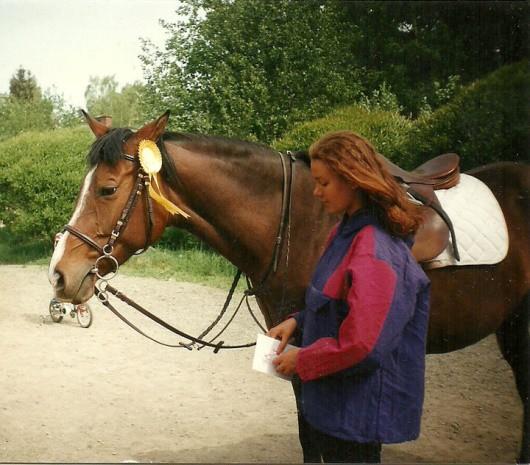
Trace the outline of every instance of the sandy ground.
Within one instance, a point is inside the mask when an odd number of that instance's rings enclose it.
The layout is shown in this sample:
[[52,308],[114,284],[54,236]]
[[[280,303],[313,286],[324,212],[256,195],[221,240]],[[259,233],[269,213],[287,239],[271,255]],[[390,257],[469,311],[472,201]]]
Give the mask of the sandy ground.
[[[302,457],[298,441],[294,399],[289,383],[251,370],[252,349],[212,352],[164,348],[136,334],[96,301],[91,301],[95,323],[88,329],[80,328],[77,321],[67,317],[59,324],[52,322],[47,311],[51,292],[44,267],[0,266],[0,462],[264,462],[301,463]],[[428,357],[426,400],[421,437],[416,442],[383,447],[383,461],[395,463],[470,462],[514,462],[519,446],[522,412],[510,369],[498,352],[494,338],[490,337],[473,346],[447,355]],[[182,329],[197,335],[216,316],[225,297],[224,291],[187,283],[120,276],[113,283],[131,297]],[[258,330],[248,314],[241,313],[224,338],[228,342],[247,342],[254,339]],[[171,343],[173,338],[120,306],[143,328]]]

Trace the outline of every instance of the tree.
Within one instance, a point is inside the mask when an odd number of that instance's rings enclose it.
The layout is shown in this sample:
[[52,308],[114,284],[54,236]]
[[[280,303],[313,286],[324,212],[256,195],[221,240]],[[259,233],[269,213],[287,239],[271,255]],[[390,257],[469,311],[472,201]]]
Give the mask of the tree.
[[118,83],[114,76],[95,77],[91,76],[85,94],[88,111],[95,115],[110,115],[113,119],[113,125],[117,127],[131,127],[139,125],[143,122],[141,111],[140,102],[143,90],[143,85],[137,82],[123,86],[120,92],[118,89]]
[[167,108],[173,109],[173,124],[181,130],[215,132],[268,142],[279,137],[298,122],[310,120],[330,112],[336,107],[363,102],[368,95],[373,100],[377,92],[396,96],[395,107],[400,108],[403,114],[415,116],[440,107],[469,83],[508,63],[517,62],[528,55],[527,22],[529,2],[442,2],[315,0],[183,0],[179,13],[181,19],[174,23],[161,22],[170,36],[162,50],[146,42],[142,59],[147,83],[144,103],[149,117]]
[[10,92],[8,97],[0,100],[0,140],[16,135],[23,131],[49,129],[53,126],[53,105],[51,101],[43,96],[35,78],[30,71],[20,67],[10,79]]
[[322,115],[341,102],[350,102],[360,95],[359,74],[352,51],[352,41],[356,36],[356,29],[346,22],[336,2],[319,1],[261,0],[184,0],[178,14],[185,18],[173,23],[162,23],[171,36],[163,51],[146,42],[142,58],[146,80],[146,102],[154,113],[165,107],[173,110],[173,122],[179,129],[219,133],[268,142],[279,136],[294,123]]
[[20,67],[10,79],[10,97],[22,101],[31,102],[40,100],[42,98],[42,94],[35,78],[30,71]]
[[367,88],[374,88],[384,82],[390,85],[407,112],[417,114],[425,100],[434,107],[444,103],[438,99],[440,87],[450,87],[458,77],[462,84],[467,84],[507,64],[518,62],[528,56],[528,22],[529,3],[517,1],[492,2],[448,1],[444,2],[408,1],[383,2],[379,1],[351,2],[340,0],[351,22],[362,30],[362,39],[356,42],[354,50],[360,65],[367,69],[363,82]]
[[63,97],[48,90],[43,95],[36,79],[29,70],[19,68],[10,80],[10,95],[0,97],[0,140],[5,139],[26,131],[39,131],[78,124],[79,118],[74,108],[65,103]]

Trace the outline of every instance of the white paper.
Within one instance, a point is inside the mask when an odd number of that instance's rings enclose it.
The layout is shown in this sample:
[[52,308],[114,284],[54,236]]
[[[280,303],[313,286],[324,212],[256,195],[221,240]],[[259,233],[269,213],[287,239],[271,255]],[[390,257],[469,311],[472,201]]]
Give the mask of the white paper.
[[[257,339],[252,366],[254,370],[281,378],[282,379],[289,380],[293,377],[283,375],[277,372],[272,362],[273,359],[277,357],[276,350],[280,343],[278,339],[271,338],[263,334],[258,334]],[[288,344],[283,352],[286,352],[296,347],[292,345]]]

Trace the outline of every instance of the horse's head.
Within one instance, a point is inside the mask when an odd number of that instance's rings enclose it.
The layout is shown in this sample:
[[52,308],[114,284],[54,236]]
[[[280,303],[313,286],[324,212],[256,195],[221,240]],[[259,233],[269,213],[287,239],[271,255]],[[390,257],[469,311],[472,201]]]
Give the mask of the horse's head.
[[78,303],[84,302],[92,296],[97,275],[101,276],[116,271],[118,265],[124,262],[137,251],[144,248],[160,237],[169,219],[169,213],[157,203],[153,202],[147,192],[149,181],[140,165],[138,157],[138,146],[142,140],[157,141],[165,130],[169,112],[135,132],[127,129],[113,129],[84,113],[89,126],[96,137],[88,156],[89,168],[79,193],[75,210],[56,246],[49,268],[49,278],[58,299]]

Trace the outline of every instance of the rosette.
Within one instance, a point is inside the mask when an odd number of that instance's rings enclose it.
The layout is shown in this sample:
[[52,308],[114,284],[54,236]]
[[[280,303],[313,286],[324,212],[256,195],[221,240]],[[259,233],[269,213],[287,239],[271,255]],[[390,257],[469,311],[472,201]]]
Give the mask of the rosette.
[[158,174],[162,167],[162,157],[159,149],[155,142],[148,140],[143,140],[139,143],[138,150],[138,155],[140,164],[142,169],[149,177],[149,183],[148,190],[150,197],[172,214],[179,214],[187,218],[190,216],[163,196],[157,179]]

